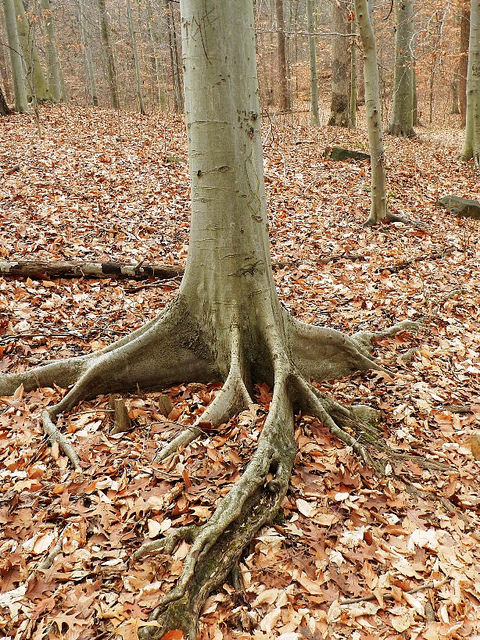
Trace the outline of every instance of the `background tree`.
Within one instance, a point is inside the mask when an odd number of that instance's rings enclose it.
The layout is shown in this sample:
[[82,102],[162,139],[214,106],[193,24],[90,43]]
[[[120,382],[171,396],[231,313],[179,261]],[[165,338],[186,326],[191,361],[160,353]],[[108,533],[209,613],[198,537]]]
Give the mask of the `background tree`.
[[127,15],[128,27],[134,62],[136,89],[136,93],[139,105],[139,110],[142,115],[146,113],[143,95],[139,56],[135,32],[135,27],[132,12],[130,0],[126,0]]
[[332,0],[333,22],[333,30],[340,35],[334,35],[333,39],[332,66],[332,77],[331,100],[330,117],[328,123],[331,126],[335,126],[348,127],[350,120],[349,102],[350,72],[350,60],[348,39],[346,35],[349,29],[348,16],[348,5],[346,0]]
[[170,0],[164,0],[164,4],[169,42],[170,63],[173,86],[174,102],[175,111],[179,112],[183,112],[183,98],[181,74],[181,67],[179,57],[174,11]]
[[375,37],[366,0],[355,0],[355,14],[360,34],[364,55],[364,76],[368,134],[371,158],[371,212],[365,224],[371,225],[376,224],[387,217],[386,183],[381,108],[379,89],[379,78]]
[[38,103],[40,103],[52,100],[52,95],[40,62],[40,58],[35,40],[35,34],[24,6],[23,0],[14,0],[15,9],[17,24],[17,28],[26,68],[26,80],[27,90],[31,97]]
[[468,62],[469,37],[470,29],[470,6],[468,0],[462,0],[460,10],[460,55],[458,65],[458,84],[459,104],[462,126],[466,127],[467,84]]
[[117,74],[114,55],[111,40],[110,30],[105,0],[98,0],[98,5],[100,13],[101,37],[105,55],[107,67],[107,74],[111,101],[113,108],[117,110],[120,108]]
[[319,126],[319,103],[318,88],[317,65],[316,45],[314,13],[314,0],[307,0],[307,21],[309,36],[310,76],[311,113],[311,123],[315,126]]
[[[124,390],[164,388],[180,381],[224,380],[224,386],[203,414],[176,444],[189,442],[201,433],[200,424],[207,421],[216,426],[251,403],[249,390],[254,383],[266,381],[274,387],[268,416],[258,439],[258,447],[237,483],[219,503],[212,517],[203,526],[183,527],[164,541],[170,551],[182,538],[192,542],[176,587],[163,597],[151,616],[159,625],[143,627],[140,638],[161,638],[167,630],[182,629],[191,640],[196,636],[198,617],[210,592],[222,584],[259,528],[273,519],[286,493],[295,456],[294,408],[318,417],[326,427],[379,472],[383,469],[361,442],[374,429],[375,413],[366,407],[342,405],[313,387],[307,380],[338,377],[357,370],[383,369],[370,358],[371,340],[413,327],[407,321],[380,333],[359,333],[350,338],[332,329],[307,325],[295,319],[280,305],[274,285],[268,241],[255,49],[253,1],[221,2],[214,0],[181,0],[187,128],[188,133],[192,215],[189,252],[184,276],[177,296],[164,312],[140,329],[96,353],[48,364],[24,373],[0,374],[0,395],[12,394],[21,383],[28,390],[39,386],[74,385],[58,404],[50,407],[42,414],[44,429],[57,440],[78,470],[83,465],[56,427],[55,419],[85,397]],[[378,450],[386,450],[377,433]]]
[[480,162],[480,0],[472,0],[471,4],[470,27],[467,83],[467,100],[466,125],[464,143],[461,155],[462,159],[467,160],[473,158],[477,166]]
[[80,30],[80,40],[84,53],[86,77],[87,91],[91,101],[94,106],[98,106],[98,99],[96,83],[91,48],[86,27],[85,14],[85,5],[84,0],[77,0],[78,4],[78,18]]
[[288,83],[287,62],[286,46],[285,27],[283,0],[275,0],[275,4],[277,25],[277,52],[278,70],[279,92],[279,103],[281,111],[289,111],[291,107],[290,102],[290,96]]
[[13,0],[4,0],[3,2],[9,49],[12,71],[15,100],[15,110],[21,113],[28,113],[29,109],[28,104],[24,64],[21,46],[17,28],[17,21],[15,8]]
[[4,95],[2,88],[0,86],[0,115],[3,116],[9,115],[11,112],[10,108],[9,108]]
[[390,134],[405,137],[413,137],[415,133],[413,127],[413,58],[412,54],[413,38],[413,7],[412,0],[395,0],[395,62],[394,77],[393,110],[389,131]]
[[47,37],[47,59],[49,75],[49,84],[52,98],[54,102],[65,102],[67,98],[63,75],[57,49],[55,25],[50,0],[40,0],[40,4]]

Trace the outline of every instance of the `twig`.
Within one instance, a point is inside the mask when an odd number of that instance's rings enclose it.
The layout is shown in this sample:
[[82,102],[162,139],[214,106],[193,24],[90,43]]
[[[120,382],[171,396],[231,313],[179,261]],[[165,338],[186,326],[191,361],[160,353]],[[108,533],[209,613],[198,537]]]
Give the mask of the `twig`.
[[[402,592],[404,593],[413,594],[418,592],[424,590],[431,588],[438,588],[444,585],[448,580],[448,578],[445,578],[436,585],[434,580],[412,589]],[[372,601],[378,598],[373,594],[370,595],[356,598],[351,598],[343,600],[339,603],[341,607],[346,605],[362,602]],[[381,596],[386,599],[394,599],[393,594],[386,593]]]

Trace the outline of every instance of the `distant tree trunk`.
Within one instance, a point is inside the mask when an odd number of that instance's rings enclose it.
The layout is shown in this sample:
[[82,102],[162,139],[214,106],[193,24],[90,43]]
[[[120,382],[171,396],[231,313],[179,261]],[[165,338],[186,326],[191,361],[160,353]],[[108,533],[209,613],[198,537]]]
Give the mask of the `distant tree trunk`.
[[5,116],[10,114],[11,112],[10,108],[9,108],[4,95],[2,88],[0,86],[0,116]]
[[476,165],[480,166],[480,0],[472,0],[471,5],[469,47],[467,83],[467,97],[466,126],[464,143],[461,156],[463,160],[467,160],[473,157]]
[[101,37],[104,50],[106,56],[107,68],[107,72],[111,101],[112,105],[114,109],[119,110],[120,106],[117,77],[115,62],[111,40],[107,13],[106,9],[105,0],[98,0],[98,5],[100,13],[101,31]]
[[80,30],[80,36],[85,58],[85,65],[87,86],[87,90],[93,105],[98,107],[98,99],[95,76],[91,50],[86,29],[84,10],[85,9],[84,0],[78,0],[78,15]]
[[415,59],[412,70],[412,80],[413,102],[413,127],[419,125],[418,108],[417,82],[417,77],[415,65]]
[[145,115],[146,113],[144,102],[139,58],[132,12],[130,0],[126,0],[127,18],[129,34],[133,53],[135,74],[136,86],[136,92],[139,105],[139,110],[141,114]]
[[464,128],[466,124],[467,84],[468,58],[470,23],[470,7],[464,4],[462,8],[460,19],[460,57],[458,67],[458,81],[459,103],[462,125]]
[[285,26],[283,4],[283,0],[275,0],[275,4],[277,23],[277,55],[279,82],[279,106],[282,111],[289,111],[291,107],[288,84],[287,69]]
[[150,57],[151,59],[151,65],[154,76],[155,96],[155,100],[162,109],[165,107],[165,95],[161,61],[159,54],[159,37],[157,28],[155,28],[153,18],[153,11],[151,3],[151,0],[146,0],[147,24],[148,35],[152,52]]
[[458,77],[455,72],[451,85],[452,98],[451,113],[457,115],[455,114],[460,114],[459,102],[458,81]]
[[34,39],[34,35],[22,0],[14,0],[18,33],[23,54],[26,66],[26,81],[28,93],[39,103],[51,100],[52,96],[46,79],[42,69],[36,45]]
[[387,217],[386,188],[385,166],[383,140],[380,97],[379,92],[379,78],[375,37],[366,0],[355,0],[354,4],[356,17],[360,33],[364,54],[365,101],[366,105],[368,133],[371,158],[371,210],[370,215],[366,222],[367,225],[374,225]]
[[311,103],[311,123],[315,126],[319,126],[318,86],[317,66],[316,45],[316,38],[314,34],[315,28],[313,9],[314,0],[307,0],[307,14],[309,37],[310,71]]
[[6,59],[6,52],[8,49],[8,47],[0,46],[0,73],[4,91],[5,92],[5,96],[7,100],[11,99],[11,94],[9,78]]
[[393,112],[389,130],[390,134],[403,137],[413,137],[415,133],[413,127],[413,58],[412,54],[413,30],[413,9],[412,0],[395,0],[395,58],[394,81]]
[[183,97],[178,49],[175,21],[172,7],[170,0],[164,0],[167,22],[167,26],[169,41],[170,60],[173,84],[174,102],[175,111],[179,113],[184,111]]
[[[356,37],[352,36],[349,41],[350,51],[350,85],[349,108],[349,126],[356,127],[357,117],[357,96],[358,70],[357,47]],[[358,27],[355,18],[350,23],[350,33],[356,33]]]
[[65,102],[67,99],[64,81],[56,43],[56,35],[54,22],[50,4],[50,0],[40,0],[47,36],[47,56],[49,75],[49,81],[52,97],[55,102]]
[[3,0],[6,27],[12,71],[15,101],[15,110],[21,113],[28,113],[29,109],[28,104],[24,64],[21,46],[17,29],[17,23],[16,12],[13,0]]
[[[328,123],[329,126],[349,127],[349,87],[350,83],[349,54],[348,39],[344,36],[338,35],[333,37],[332,68],[331,100],[330,117]],[[344,34],[348,33],[348,23],[347,6],[344,0],[332,0],[333,18],[333,30],[340,34]]]

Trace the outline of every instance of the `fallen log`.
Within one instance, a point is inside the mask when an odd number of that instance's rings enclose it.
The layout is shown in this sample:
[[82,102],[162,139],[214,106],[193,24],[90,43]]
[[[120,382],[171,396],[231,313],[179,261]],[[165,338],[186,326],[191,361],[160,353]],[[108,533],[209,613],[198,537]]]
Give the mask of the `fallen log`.
[[341,147],[334,146],[332,147],[327,147],[324,153],[324,157],[337,161],[350,160],[350,159],[357,160],[370,160],[370,155],[365,153],[353,150],[346,149]]
[[480,202],[473,200],[466,199],[456,196],[448,195],[438,199],[437,205],[446,209],[450,212],[459,217],[466,217],[480,220]]
[[136,264],[123,264],[115,262],[72,262],[64,261],[54,262],[32,261],[0,261],[0,276],[18,278],[24,277],[34,279],[69,278],[105,278],[124,279],[145,280],[150,278],[169,279],[182,275],[184,271],[183,265],[151,264],[140,263]]

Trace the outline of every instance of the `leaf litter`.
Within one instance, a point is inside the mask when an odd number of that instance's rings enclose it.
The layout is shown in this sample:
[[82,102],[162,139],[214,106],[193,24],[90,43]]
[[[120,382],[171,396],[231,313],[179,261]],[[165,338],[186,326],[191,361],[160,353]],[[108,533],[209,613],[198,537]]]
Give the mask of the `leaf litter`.
[[[229,583],[209,598],[202,618],[201,639],[426,639],[480,637],[479,473],[480,469],[480,386],[479,281],[480,235],[478,222],[454,219],[434,205],[446,193],[479,199],[478,175],[472,165],[459,162],[450,131],[420,129],[420,140],[386,139],[390,210],[424,222],[422,229],[394,224],[373,230],[362,227],[369,207],[369,166],[364,163],[336,163],[321,156],[324,148],[333,143],[364,151],[368,144],[361,130],[318,129],[274,119],[265,148],[265,172],[275,278],[283,303],[300,319],[350,332],[383,328],[400,319],[422,319],[423,329],[417,336],[399,335],[377,344],[377,357],[396,375],[391,380],[371,372],[317,385],[345,402],[368,404],[381,410],[383,431],[391,447],[449,465],[449,471],[423,470],[412,459],[396,470],[409,484],[409,493],[393,473],[379,479],[311,417],[296,417],[298,452],[290,489],[277,522],[259,532],[239,564],[245,590],[238,594]],[[0,631],[3,638],[28,639],[136,638],[138,626],[179,575],[189,544],[181,543],[170,556],[158,553],[132,563],[131,556],[145,540],[160,538],[180,526],[203,523],[239,476],[255,447],[271,397],[268,385],[256,385],[254,405],[163,464],[153,462],[156,452],[203,411],[219,389],[219,384],[178,385],[159,394],[129,394],[125,399],[134,428],[125,434],[110,435],[114,423],[107,396],[83,403],[61,419],[85,466],[84,474],[73,472],[57,446],[48,447],[39,423],[40,411],[62,395],[61,389],[42,389],[0,399]],[[183,263],[187,254],[189,220],[187,165],[170,159],[187,157],[182,120],[164,115],[141,116],[59,106],[40,109],[45,137],[39,140],[33,120],[23,115],[2,120],[0,151],[0,258]],[[179,281],[156,282],[138,289],[118,281],[0,279],[0,370],[20,370],[47,360],[96,350],[143,324],[173,298]],[[165,394],[174,402],[168,417],[163,416]]]

